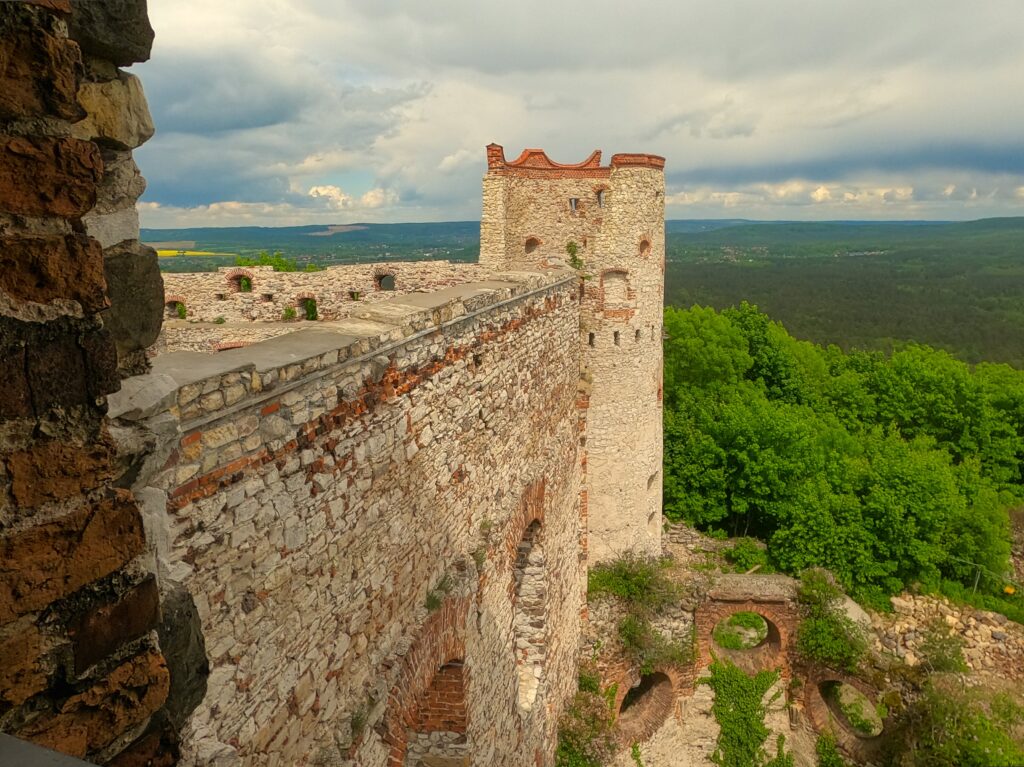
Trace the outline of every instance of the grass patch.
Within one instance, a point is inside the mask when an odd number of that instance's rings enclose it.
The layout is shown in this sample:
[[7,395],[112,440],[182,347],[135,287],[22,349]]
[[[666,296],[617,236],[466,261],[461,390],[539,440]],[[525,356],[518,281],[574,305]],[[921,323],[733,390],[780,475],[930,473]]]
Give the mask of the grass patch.
[[556,754],[556,767],[603,767],[611,761],[618,749],[618,743],[614,735],[614,715],[613,706],[616,690],[615,684],[602,691],[598,672],[592,664],[582,664],[578,676],[578,689],[559,722],[558,743]]
[[656,612],[678,599],[678,589],[664,574],[670,562],[651,558],[645,558],[631,553],[611,562],[599,564],[592,568],[588,575],[588,596],[613,596],[623,601],[631,608],[645,612]]

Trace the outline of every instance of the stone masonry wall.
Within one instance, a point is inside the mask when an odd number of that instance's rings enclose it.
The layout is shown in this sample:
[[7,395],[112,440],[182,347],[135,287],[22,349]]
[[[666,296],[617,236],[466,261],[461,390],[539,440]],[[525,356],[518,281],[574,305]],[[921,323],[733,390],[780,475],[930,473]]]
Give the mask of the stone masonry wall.
[[[166,317],[173,324],[179,321],[174,303],[184,303],[189,321],[212,322],[220,317],[229,322],[280,322],[286,308],[299,308],[298,315],[302,318],[301,301],[310,298],[316,300],[319,318],[327,321],[341,319],[361,312],[366,305],[389,299],[395,294],[430,292],[470,281],[488,279],[488,270],[477,264],[429,261],[404,263],[387,262],[329,267],[319,272],[275,272],[268,266],[219,268],[216,272],[170,273],[164,275]],[[242,292],[239,281],[243,276],[250,281],[251,291]]]
[[[436,756],[488,767],[553,764],[557,716],[574,688],[583,576],[580,548],[580,424],[576,407],[580,370],[577,279],[567,272],[507,274],[431,294],[395,295],[360,318],[324,325],[217,355],[169,354],[155,358],[152,374],[130,379],[111,407],[120,429],[160,448],[138,470],[135,491],[146,500],[144,515],[163,590],[180,583],[195,598],[211,670],[206,693],[186,727],[183,764],[280,764],[401,765],[410,753],[437,746]],[[515,645],[516,557],[527,531],[545,550],[547,640],[533,705],[521,706]],[[452,690],[456,667],[465,705],[440,718],[430,711],[435,692]]]
[[163,708],[170,687],[168,667],[158,639],[161,611],[136,498],[128,490],[127,470],[106,417],[107,397],[120,386],[120,375],[143,366],[141,350],[156,337],[161,316],[146,309],[159,306],[160,283],[155,261],[138,244],[135,226],[114,225],[114,220],[134,220],[134,201],[143,186],[129,152],[152,133],[139,82],[116,68],[146,59],[152,39],[144,1],[35,0],[0,3],[0,424],[0,730],[101,764],[141,764],[154,757],[173,760],[173,728]]

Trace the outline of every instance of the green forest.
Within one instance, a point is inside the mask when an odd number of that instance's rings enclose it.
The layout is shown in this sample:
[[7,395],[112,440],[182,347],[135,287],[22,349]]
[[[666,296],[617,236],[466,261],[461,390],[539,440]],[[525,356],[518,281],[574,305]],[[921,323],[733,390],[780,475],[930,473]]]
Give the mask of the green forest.
[[665,318],[665,513],[719,536],[750,536],[768,544],[764,567],[794,574],[812,566],[826,566],[860,602],[886,610],[889,596],[911,586],[945,593],[1024,621],[1024,603],[1009,576],[1009,510],[1024,498],[1024,372],[1004,364],[967,365],[945,351],[913,343],[893,353],[842,350],[795,339],[782,325],[746,302],[727,310],[666,308]]

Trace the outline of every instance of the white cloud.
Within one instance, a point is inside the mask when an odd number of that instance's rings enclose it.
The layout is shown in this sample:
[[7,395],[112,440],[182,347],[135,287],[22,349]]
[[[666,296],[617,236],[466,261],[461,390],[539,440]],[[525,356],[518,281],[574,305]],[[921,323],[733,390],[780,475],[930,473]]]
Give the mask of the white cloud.
[[[628,4],[522,0],[513,12],[493,0],[437,0],[431,4],[390,0],[149,0],[157,41],[152,62],[139,66],[161,132],[137,157],[151,184],[146,199],[183,210],[205,211],[223,200],[307,209],[311,215],[371,210],[392,220],[477,218],[485,143],[498,141],[514,156],[524,146],[541,146],[562,162],[581,161],[591,150],[656,152],[667,157],[671,193],[703,201],[677,204],[695,211],[712,199],[734,215],[806,205],[809,216],[931,215],[944,218],[1022,213],[1018,188],[1024,188],[1024,99],[1015,98],[1024,66],[1024,18],[1017,0],[993,0],[968,6],[957,0],[894,4],[888,0],[809,4],[804,0],[710,2],[641,0]],[[337,188],[344,199],[325,193],[310,207],[307,190]],[[921,192],[943,174],[950,176],[935,194]],[[966,190],[1005,190],[972,198]]]

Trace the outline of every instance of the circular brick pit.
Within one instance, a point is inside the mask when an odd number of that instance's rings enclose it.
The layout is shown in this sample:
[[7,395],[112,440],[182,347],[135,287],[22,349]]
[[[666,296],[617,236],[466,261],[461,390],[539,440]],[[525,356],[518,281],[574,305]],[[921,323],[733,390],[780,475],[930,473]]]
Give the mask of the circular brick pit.
[[[783,642],[779,627],[770,619],[762,613],[755,610],[738,610],[722,617],[715,625],[711,639],[714,646],[716,655],[727,658],[737,666],[748,673],[755,673],[761,670],[774,668],[780,665],[780,660],[783,656]],[[719,641],[722,637],[721,631],[732,634],[740,641],[732,646],[724,646]],[[753,621],[739,619],[740,616],[756,616],[763,624],[758,628],[736,625]]]
[[826,704],[833,719],[837,722],[850,734],[859,739],[871,739],[881,734],[884,728],[882,720],[870,699],[856,687],[838,680],[826,680],[819,683],[819,692]]
[[674,689],[671,679],[665,673],[656,672],[641,677],[639,683],[627,692],[620,706],[617,720],[621,739],[627,743],[641,742],[649,738],[671,714],[675,699]]

